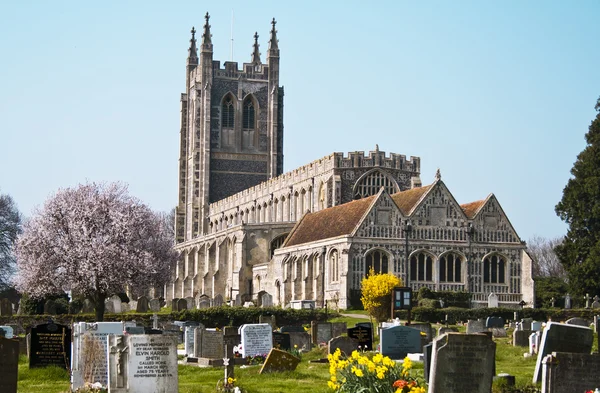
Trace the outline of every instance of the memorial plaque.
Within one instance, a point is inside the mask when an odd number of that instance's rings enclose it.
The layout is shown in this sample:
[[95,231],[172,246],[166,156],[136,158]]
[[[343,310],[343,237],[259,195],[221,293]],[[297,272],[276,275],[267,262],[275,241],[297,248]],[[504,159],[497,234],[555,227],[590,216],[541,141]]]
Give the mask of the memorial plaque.
[[358,343],[360,349],[365,350],[373,350],[372,333],[372,329],[370,325],[368,327],[362,326],[355,326],[357,327],[347,329],[347,333],[348,337],[355,339]]
[[[128,350],[127,369],[127,381],[128,393],[174,393],[178,392],[177,344],[176,338],[172,336],[144,335],[133,335],[126,337]],[[119,356],[118,349],[114,352],[111,347],[110,352],[116,355],[110,357],[118,362],[114,365],[118,367]],[[112,337],[112,339],[118,339],[118,337]]]
[[19,350],[19,345],[18,341],[0,337],[0,392],[5,393],[16,393],[17,391],[18,368]]
[[284,333],[274,332],[272,333],[273,337],[273,347],[282,350],[290,350],[291,348],[291,341],[290,334],[288,333]]
[[64,369],[68,369],[71,361],[71,329],[67,326],[51,323],[47,324],[41,324],[31,328],[31,337],[30,348],[29,367],[32,368],[53,365],[60,367]]
[[596,387],[600,386],[600,374],[594,371],[600,370],[600,354],[586,354],[554,352],[552,354],[545,357],[542,362],[542,393],[562,393],[585,392],[591,390],[591,387]]
[[245,324],[240,327],[241,342],[242,348],[242,357],[261,355],[267,355],[271,349],[273,341],[271,327],[269,324]]
[[495,350],[496,345],[487,335],[479,334],[472,334],[448,333],[434,340],[432,351],[432,360],[429,377],[429,393],[490,393],[494,374]]
[[295,370],[301,359],[293,355],[288,352],[272,348],[269,353],[266,359],[259,372],[259,374],[274,372],[291,371]]
[[380,335],[381,355],[388,356],[392,359],[402,359],[407,356],[408,353],[421,353],[421,335],[419,330],[404,326],[394,326],[392,327],[382,329]]
[[553,352],[558,352],[581,353],[590,354],[593,341],[593,330],[586,327],[549,322],[543,331],[540,345],[538,349],[538,354],[533,379],[534,383],[540,382],[542,377],[542,361],[545,357]]
[[214,330],[205,329],[202,333],[202,341],[201,356],[199,356],[203,358],[216,359],[222,359],[224,356],[224,349],[223,332]]

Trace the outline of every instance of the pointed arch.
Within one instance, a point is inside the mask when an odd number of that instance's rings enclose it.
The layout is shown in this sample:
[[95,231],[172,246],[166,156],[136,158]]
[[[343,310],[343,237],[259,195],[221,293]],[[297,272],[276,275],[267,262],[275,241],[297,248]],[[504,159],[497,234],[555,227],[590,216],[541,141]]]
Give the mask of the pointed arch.
[[506,284],[508,280],[507,281],[507,276],[508,258],[504,255],[497,252],[492,252],[483,257],[483,280],[484,284]]
[[221,140],[222,146],[235,146],[235,123],[236,101],[235,96],[229,91],[223,98],[221,102]]
[[378,169],[372,169],[361,176],[354,185],[353,192],[354,199],[359,199],[377,194],[383,186],[387,193],[391,195],[400,191],[400,189],[396,181],[388,174]]
[[433,282],[434,272],[433,273],[434,265],[435,255],[428,251],[423,249],[421,249],[413,252],[410,256],[410,265],[409,269],[410,273],[410,282],[416,282],[414,281],[421,282],[425,281],[428,282]]
[[242,105],[242,149],[256,149],[258,146],[258,128],[257,124],[258,114],[258,102],[252,94],[248,94],[244,99]]

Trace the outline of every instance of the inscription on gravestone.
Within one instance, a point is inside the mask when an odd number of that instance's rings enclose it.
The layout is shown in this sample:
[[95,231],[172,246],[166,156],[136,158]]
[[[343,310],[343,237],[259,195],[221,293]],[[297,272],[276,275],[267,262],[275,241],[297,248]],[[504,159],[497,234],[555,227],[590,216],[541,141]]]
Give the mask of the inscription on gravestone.
[[172,336],[144,335],[127,336],[129,355],[127,369],[128,393],[169,393],[178,391],[177,346],[176,338]]
[[202,358],[217,359],[222,359],[224,355],[223,333],[219,331],[213,330],[204,330],[202,333],[202,343],[201,356]]
[[357,327],[347,329],[348,337],[355,339],[361,349],[369,349],[369,350],[373,349],[372,336],[372,331],[371,327],[359,326],[355,326]]
[[50,323],[51,324],[41,324],[31,328],[31,336],[29,364],[30,368],[43,367],[53,365],[66,369],[69,367],[71,359],[71,329],[67,326]]
[[545,357],[542,362],[543,366],[542,377],[542,393],[561,393],[586,392],[590,390],[590,387],[596,387],[600,386],[600,375],[596,372],[591,372],[591,370],[600,370],[600,355],[596,354],[584,354],[553,352],[552,354]]
[[248,324],[240,326],[240,330],[242,350],[242,357],[268,354],[272,347],[272,343],[273,343],[271,327],[269,324]]
[[380,335],[381,345],[381,352],[383,356],[388,356],[392,359],[403,359],[409,353],[417,353],[421,352],[421,336],[419,330],[404,326],[394,326],[387,328],[381,329]]

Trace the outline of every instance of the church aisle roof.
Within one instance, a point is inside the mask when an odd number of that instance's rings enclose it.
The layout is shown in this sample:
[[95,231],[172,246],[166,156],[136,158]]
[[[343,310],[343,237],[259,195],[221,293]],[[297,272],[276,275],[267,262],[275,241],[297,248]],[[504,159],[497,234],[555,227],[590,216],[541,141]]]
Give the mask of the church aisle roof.
[[460,205],[465,214],[469,219],[473,219],[481,208],[481,206],[482,208],[487,200],[486,198],[485,200],[481,200],[468,203]]
[[408,190],[399,192],[390,196],[401,211],[403,215],[408,216],[411,212],[418,204],[423,197],[431,188],[433,185],[432,183],[431,185],[415,188]]
[[299,221],[286,242],[285,247],[292,246],[335,237],[351,234],[356,227],[375,199],[377,195],[368,197],[343,204],[312,213],[308,213]]

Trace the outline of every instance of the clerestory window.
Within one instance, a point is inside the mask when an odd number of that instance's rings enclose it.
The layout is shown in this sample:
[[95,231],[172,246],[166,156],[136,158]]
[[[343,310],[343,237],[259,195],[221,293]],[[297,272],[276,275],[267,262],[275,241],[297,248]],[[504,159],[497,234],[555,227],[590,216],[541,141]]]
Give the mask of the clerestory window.
[[235,112],[233,100],[231,95],[225,96],[222,106],[222,128],[234,128],[234,121],[235,117],[234,112]]

